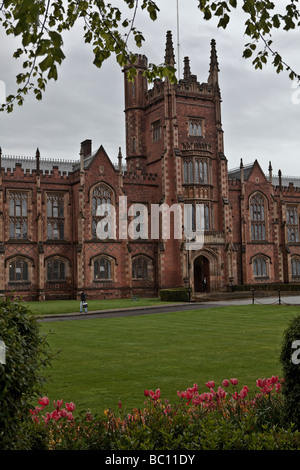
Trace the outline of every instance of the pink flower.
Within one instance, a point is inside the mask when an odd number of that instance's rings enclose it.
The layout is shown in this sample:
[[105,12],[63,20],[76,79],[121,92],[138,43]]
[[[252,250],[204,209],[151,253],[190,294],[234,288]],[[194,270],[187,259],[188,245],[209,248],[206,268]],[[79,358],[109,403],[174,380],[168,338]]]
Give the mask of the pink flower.
[[231,378],[230,381],[232,385],[236,386],[238,384],[238,380],[235,378]]
[[46,417],[42,416],[46,424],[47,423],[48,423],[51,418],[52,418],[51,413],[47,412],[46,415]]
[[278,384],[275,384],[275,390],[276,392],[280,392],[281,388],[281,384],[280,383],[276,383]]
[[56,416],[58,417],[68,417],[69,415],[68,411],[67,410],[63,408],[63,409],[60,410],[59,415]]
[[159,399],[161,394],[159,387],[154,393],[152,390],[144,390],[144,395],[146,396],[150,396],[154,401],[155,399],[155,401]]
[[68,403],[66,403],[66,407],[67,411],[71,412],[75,410],[75,404],[72,402]]
[[219,385],[217,394],[220,398],[224,398],[226,395],[226,393],[224,389],[222,389]]
[[215,386],[215,382],[213,381],[208,381],[206,384],[207,387],[210,388],[214,388]]
[[247,387],[244,387],[240,392],[240,397],[242,398],[246,398],[246,397],[248,393]]
[[47,396],[45,396],[43,397],[38,399],[38,403],[42,406],[44,407],[48,405],[49,404],[49,400]]
[[228,387],[230,384],[230,382],[226,379],[224,379],[222,383],[222,384],[224,387]]
[[258,379],[256,382],[257,387],[263,388],[264,387],[266,383],[266,379],[265,378],[263,379]]
[[56,403],[54,399],[53,404],[54,408],[60,409],[62,407],[63,401],[64,400],[57,400],[57,401]]

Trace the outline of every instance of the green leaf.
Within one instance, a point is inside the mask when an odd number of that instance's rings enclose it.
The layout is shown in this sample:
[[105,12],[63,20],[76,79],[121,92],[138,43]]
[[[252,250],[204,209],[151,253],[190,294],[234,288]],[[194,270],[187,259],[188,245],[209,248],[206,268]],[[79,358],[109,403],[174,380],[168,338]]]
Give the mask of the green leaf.
[[44,72],[45,71],[53,65],[53,60],[52,56],[48,55],[47,55],[44,60],[39,63],[39,65],[40,69]]

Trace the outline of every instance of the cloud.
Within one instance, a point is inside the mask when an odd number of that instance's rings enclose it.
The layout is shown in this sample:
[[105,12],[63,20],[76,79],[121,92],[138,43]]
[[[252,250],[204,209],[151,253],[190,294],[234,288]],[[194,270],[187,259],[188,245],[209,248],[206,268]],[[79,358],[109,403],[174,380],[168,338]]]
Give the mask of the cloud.
[[[179,0],[179,35],[177,35],[177,20],[176,1],[164,0],[159,2],[160,10],[158,21],[153,22],[147,18],[147,11],[139,12],[136,19],[136,26],[143,31],[146,41],[144,47],[137,52],[145,54],[150,62],[163,63],[164,57],[166,30],[173,30],[174,51],[182,73],[184,56],[189,56],[192,73],[202,82],[207,80],[210,55],[210,42],[213,37],[216,41],[220,70],[220,82],[222,98],[222,121],[224,132],[225,150],[229,168],[237,167],[242,156],[246,164],[257,158],[265,171],[271,160],[275,174],[280,168],[284,174],[300,174],[299,155],[300,133],[300,103],[291,99],[297,96],[298,89],[294,88],[286,73],[277,74],[271,65],[260,71],[254,71],[251,61],[242,59],[243,46],[247,39],[243,35],[244,26],[239,13],[234,15],[226,31],[216,29],[216,22],[207,22],[203,20],[195,2],[184,2]],[[99,69],[92,64],[92,53],[88,45],[84,44],[81,31],[77,29],[66,35],[64,48],[66,59],[59,71],[59,81],[49,84],[41,102],[37,102],[34,97],[27,97],[23,107],[16,107],[12,114],[0,113],[0,144],[4,154],[34,156],[36,148],[40,149],[42,157],[52,158],[79,159],[80,141],[92,138],[94,150],[102,145],[112,160],[116,162],[119,146],[125,157],[125,130],[123,84],[123,73],[112,57]],[[0,31],[1,50],[0,54],[1,70],[0,79],[5,83],[7,94],[14,91],[16,74],[20,72],[21,63],[11,58],[14,47],[12,40]],[[300,58],[294,44],[299,44],[299,32],[289,34],[275,33],[274,43],[294,68],[300,70]]]

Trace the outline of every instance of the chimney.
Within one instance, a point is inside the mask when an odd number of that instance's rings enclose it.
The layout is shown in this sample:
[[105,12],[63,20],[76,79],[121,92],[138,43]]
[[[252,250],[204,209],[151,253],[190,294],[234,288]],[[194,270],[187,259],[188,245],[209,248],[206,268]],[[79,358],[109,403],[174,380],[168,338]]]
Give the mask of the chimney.
[[91,155],[92,151],[92,141],[88,139],[81,143],[81,151],[83,155],[83,158],[85,158]]

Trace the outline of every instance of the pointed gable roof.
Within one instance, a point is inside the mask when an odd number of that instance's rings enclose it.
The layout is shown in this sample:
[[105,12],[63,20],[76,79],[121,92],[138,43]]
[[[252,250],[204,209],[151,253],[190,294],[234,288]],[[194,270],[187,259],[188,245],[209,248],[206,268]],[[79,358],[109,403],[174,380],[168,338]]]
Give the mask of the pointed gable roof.
[[259,165],[257,158],[255,161],[245,166],[241,163],[241,167],[233,169],[228,171],[228,178],[231,180],[236,180],[240,181],[241,179],[241,170],[242,168],[243,172],[244,181],[249,181],[255,169],[259,169],[258,170],[264,178],[266,180],[266,176],[262,170],[260,164]]

